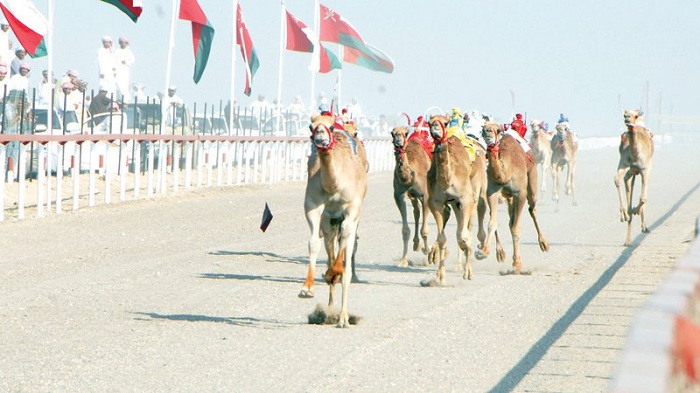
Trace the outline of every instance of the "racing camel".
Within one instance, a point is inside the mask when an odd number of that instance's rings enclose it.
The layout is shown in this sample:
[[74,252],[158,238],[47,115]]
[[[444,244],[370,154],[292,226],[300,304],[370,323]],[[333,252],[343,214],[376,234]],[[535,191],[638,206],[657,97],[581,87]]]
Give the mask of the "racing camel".
[[[394,194],[394,200],[402,217],[402,229],[403,251],[399,266],[406,267],[408,263],[407,255],[410,236],[410,230],[408,219],[406,197],[410,200],[412,206],[415,225],[413,241],[413,251],[419,251],[422,237],[422,253],[428,254],[427,238],[428,234],[428,187],[427,174],[431,164],[432,154],[434,143],[426,131],[417,129],[408,137],[408,127],[398,126],[393,128],[391,135],[394,147],[395,165],[393,184]],[[421,119],[416,123],[421,124]]]
[[542,180],[540,190],[543,194],[546,190],[546,176],[551,167],[552,148],[550,143],[551,137],[543,127],[541,121],[537,120],[533,120],[530,122],[531,132],[530,143],[533,155],[535,158],[536,164],[540,166],[541,170],[541,177],[537,178]]
[[475,252],[477,259],[483,259],[489,255],[489,247],[491,236],[496,235],[497,260],[502,263],[505,259],[505,253],[502,248],[496,232],[497,221],[498,197],[500,193],[506,199],[509,216],[509,226],[513,243],[513,273],[518,274],[523,273],[519,247],[520,237],[520,217],[526,201],[528,205],[528,210],[537,231],[539,247],[543,251],[549,251],[549,244],[540,229],[536,216],[537,188],[537,172],[533,157],[521,145],[524,141],[520,142],[516,137],[509,133],[505,133],[502,126],[494,122],[486,122],[481,133],[487,145],[488,170],[487,168],[488,182],[487,195],[490,213],[489,230],[484,246]]
[[435,277],[421,282],[422,286],[444,286],[446,282],[445,260],[447,255],[445,224],[448,218],[448,205],[454,211],[457,222],[457,242],[461,251],[464,252],[464,279],[470,279],[473,273],[470,260],[473,247],[471,243],[471,220],[474,215],[477,201],[470,182],[471,161],[467,150],[458,137],[454,136],[448,137],[446,127],[448,120],[444,115],[432,115],[429,122],[431,134],[436,144],[430,169],[428,173],[429,195],[429,207],[436,221],[438,234],[437,239],[429,254],[429,260],[439,262]]
[[574,135],[569,129],[565,123],[558,123],[556,126],[556,132],[552,139],[551,144],[552,152],[551,165],[553,184],[553,192],[552,199],[558,203],[559,199],[559,189],[560,175],[564,167],[567,166],[567,174],[565,188],[566,195],[571,195],[572,199],[572,203],[575,207],[577,204],[574,191],[574,177],[576,165],[576,159],[578,144],[575,139]]
[[[627,221],[628,225],[626,239],[624,245],[629,247],[631,240],[632,215],[639,214],[641,219],[641,231],[645,233],[649,231],[645,221],[645,208],[647,200],[647,191],[650,174],[652,167],[652,159],[654,151],[654,145],[651,132],[643,126],[642,112],[639,108],[635,110],[625,110],[624,115],[624,120],[627,130],[622,136],[619,148],[620,156],[617,173],[614,180],[619,196],[621,222]],[[632,208],[632,197],[635,178],[638,174],[641,178],[641,193],[638,205]],[[623,197],[621,184],[624,178],[625,194]]]
[[316,260],[323,239],[328,258],[328,268],[323,278],[329,285],[329,307],[333,307],[335,283],[342,282],[342,296],[338,327],[349,327],[348,292],[352,275],[347,273],[354,269],[352,256],[356,245],[356,236],[363,203],[367,190],[367,161],[364,145],[345,131],[339,131],[334,116],[315,116],[310,127],[312,144],[316,147],[308,159],[308,179],[305,195],[304,208],[311,235],[309,241],[309,265],[306,278],[299,296],[305,298],[314,297],[315,284],[314,279]]

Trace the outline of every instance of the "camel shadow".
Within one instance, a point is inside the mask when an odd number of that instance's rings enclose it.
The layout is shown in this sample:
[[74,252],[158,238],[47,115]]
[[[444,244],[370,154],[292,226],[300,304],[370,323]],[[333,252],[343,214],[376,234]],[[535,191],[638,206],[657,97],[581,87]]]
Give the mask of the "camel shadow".
[[264,275],[231,274],[223,273],[203,273],[199,275],[199,278],[214,279],[226,279],[237,280],[246,281],[244,280],[253,281],[267,281],[271,282],[292,283],[302,283],[305,281],[299,278],[283,277]]
[[191,314],[162,314],[151,312],[131,312],[135,315],[134,319],[142,321],[165,320],[175,321],[196,322],[222,323],[236,326],[269,329],[276,329],[287,328],[292,326],[301,325],[302,323],[296,323],[272,319],[262,319],[250,317],[224,317],[203,315]]
[[308,256],[302,256],[290,257],[274,253],[261,251],[239,251],[221,250],[213,251],[208,253],[209,255],[218,256],[249,256],[264,257],[266,262],[278,262],[298,264],[302,264],[308,262]]

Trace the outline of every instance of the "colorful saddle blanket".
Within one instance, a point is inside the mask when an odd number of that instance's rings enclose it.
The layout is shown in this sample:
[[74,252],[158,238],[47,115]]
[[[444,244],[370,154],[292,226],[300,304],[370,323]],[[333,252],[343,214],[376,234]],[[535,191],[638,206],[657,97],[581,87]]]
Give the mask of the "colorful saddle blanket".
[[469,155],[470,161],[474,161],[476,157],[477,151],[480,150],[479,144],[474,139],[467,137],[465,133],[461,127],[454,126],[446,129],[447,138],[453,136],[458,138],[466,149]]
[[435,143],[432,137],[428,131],[422,130],[424,131],[415,131],[408,137],[407,142],[412,140],[417,141],[432,160],[432,155],[435,147]]

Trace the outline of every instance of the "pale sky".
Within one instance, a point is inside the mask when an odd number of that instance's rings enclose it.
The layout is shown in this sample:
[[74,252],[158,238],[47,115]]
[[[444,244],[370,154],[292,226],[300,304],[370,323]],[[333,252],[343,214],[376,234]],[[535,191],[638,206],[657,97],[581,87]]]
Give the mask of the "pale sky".
[[[574,129],[581,135],[616,135],[622,128],[619,100],[623,108],[644,106],[650,118],[657,113],[700,117],[700,2],[695,0],[582,0],[578,1],[542,0],[415,1],[411,0],[326,0],[321,2],[350,21],[366,41],[389,54],[395,62],[394,74],[385,74],[344,63],[341,79],[341,106],[356,96],[365,113],[386,114],[391,121],[402,111],[413,117],[435,105],[445,111],[456,105],[465,111],[474,109],[494,115],[498,121],[507,122],[511,114],[511,90],[515,97],[515,111],[553,123],[562,111],[568,116]],[[104,35],[129,37],[137,62],[132,68],[132,82],[145,83],[148,94],[164,90],[172,0],[146,0],[143,15],[136,24],[112,6],[97,0],[55,0],[54,70],[57,77],[74,67],[93,89],[97,86],[97,51]],[[230,0],[198,0],[215,29],[214,43],[207,68],[198,86],[192,80],[194,60],[189,22],[177,21],[172,80],[187,103],[210,104],[229,100],[230,88],[233,6]],[[260,61],[250,98],[243,96],[244,76],[240,54],[236,51],[235,98],[245,105],[262,93],[270,102],[277,97],[279,74],[281,1],[277,0],[239,0]],[[308,106],[311,95],[310,54],[283,51],[282,102],[287,104],[299,93]],[[313,0],[286,0],[286,6],[291,13],[313,28]],[[316,76],[314,97],[322,91],[331,96],[337,73]],[[32,86],[39,83],[41,69],[46,68],[46,58],[32,59]],[[47,13],[47,0],[35,0],[36,7]],[[646,108],[645,86],[648,82],[650,110]]]

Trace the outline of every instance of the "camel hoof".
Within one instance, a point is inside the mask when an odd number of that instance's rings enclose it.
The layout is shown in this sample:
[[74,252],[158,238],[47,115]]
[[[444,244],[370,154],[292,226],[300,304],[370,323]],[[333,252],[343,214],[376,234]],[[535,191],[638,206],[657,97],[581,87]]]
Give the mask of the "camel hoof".
[[473,276],[473,273],[470,271],[464,273],[463,278],[465,280],[471,280]]
[[414,241],[413,246],[413,251],[418,251],[420,248],[420,242],[418,241]]
[[544,241],[540,241],[539,244],[541,251],[546,252],[548,252],[550,248],[550,246],[547,240],[542,240]]
[[499,263],[503,263],[504,262],[506,258],[506,253],[504,252],[506,251],[501,250],[497,251],[497,260]]
[[433,277],[433,278],[426,280],[422,280],[419,284],[423,287],[440,287],[444,286],[437,278]]
[[475,258],[478,260],[482,260],[488,257],[488,254],[483,252],[481,249],[477,249],[474,254]]
[[313,290],[309,289],[310,290],[302,289],[299,294],[298,297],[301,298],[314,298],[315,296]]
[[650,231],[648,227],[644,226],[645,227],[642,227],[641,231],[644,233],[649,233]]
[[408,267],[409,265],[407,258],[403,258],[398,262],[397,266],[400,267]]

